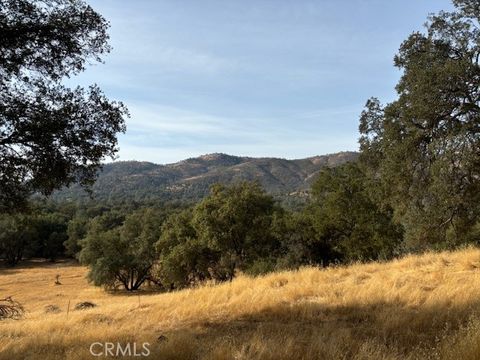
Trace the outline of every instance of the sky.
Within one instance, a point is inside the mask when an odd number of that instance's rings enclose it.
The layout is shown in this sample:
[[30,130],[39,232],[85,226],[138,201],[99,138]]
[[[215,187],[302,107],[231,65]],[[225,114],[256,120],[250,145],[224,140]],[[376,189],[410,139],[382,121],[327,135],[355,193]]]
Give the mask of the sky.
[[387,103],[395,98],[395,85],[401,74],[393,65],[393,58],[401,43],[413,31],[422,30],[428,14],[452,8],[449,0],[251,0],[185,1],[143,0],[86,0],[90,5],[110,22],[110,43],[114,49],[104,59],[104,64],[93,64],[83,73],[69,80],[69,84],[86,86],[96,82],[110,98],[124,102],[132,115],[127,121],[127,132],[119,137],[118,160],[134,160],[168,163],[213,152],[256,157],[278,157],[292,159],[358,149],[358,120],[366,100],[374,95]]

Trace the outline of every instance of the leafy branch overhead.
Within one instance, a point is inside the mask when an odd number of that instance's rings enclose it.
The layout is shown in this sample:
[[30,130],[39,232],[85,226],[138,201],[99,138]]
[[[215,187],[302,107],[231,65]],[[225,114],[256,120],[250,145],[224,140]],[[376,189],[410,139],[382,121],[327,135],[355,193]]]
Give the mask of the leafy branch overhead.
[[97,85],[91,85],[86,89],[79,87],[72,89],[62,84],[62,80],[83,71],[88,63],[101,61],[101,56],[110,51],[107,30],[110,24],[83,1],[54,0],[38,1],[14,0],[0,0],[0,209],[17,208],[35,191],[47,195],[54,190],[77,181],[84,185],[92,184],[104,157],[113,157],[117,151],[117,134],[125,131],[125,118],[129,112],[121,102],[111,101],[105,96]]

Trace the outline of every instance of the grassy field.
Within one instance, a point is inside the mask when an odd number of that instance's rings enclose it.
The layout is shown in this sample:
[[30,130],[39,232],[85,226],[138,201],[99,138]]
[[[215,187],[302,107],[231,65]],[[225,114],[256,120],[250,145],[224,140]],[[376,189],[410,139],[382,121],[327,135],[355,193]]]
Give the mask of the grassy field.
[[[0,270],[0,297],[11,295],[26,307],[25,319],[0,321],[0,359],[92,359],[89,349],[92,342],[148,342],[152,359],[474,359],[480,359],[480,250],[469,249],[456,252],[413,256],[383,264],[376,263],[326,269],[306,268],[297,271],[277,273],[257,278],[240,277],[230,283],[164,294],[143,293],[131,295],[120,292],[113,294],[89,285],[85,279],[86,268],[73,264],[26,263],[17,268]],[[75,304],[82,301],[91,301],[99,306],[86,310],[73,310]],[[47,305],[58,305],[60,313],[45,313]],[[61,285],[53,284],[58,273]]]

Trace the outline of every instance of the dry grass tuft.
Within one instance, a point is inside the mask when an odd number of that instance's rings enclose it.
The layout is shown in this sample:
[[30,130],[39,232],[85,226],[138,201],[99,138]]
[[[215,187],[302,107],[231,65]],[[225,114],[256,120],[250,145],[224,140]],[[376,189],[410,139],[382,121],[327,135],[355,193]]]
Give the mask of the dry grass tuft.
[[76,304],[74,309],[77,310],[84,310],[93,308],[97,306],[97,305],[93,303],[88,301],[84,301]]
[[61,309],[56,305],[47,305],[45,308],[45,313],[60,313],[61,311]]
[[[152,359],[354,359],[358,360],[383,359],[480,359],[480,249],[467,249],[458,252],[430,253],[419,256],[410,256],[387,263],[355,264],[350,266],[324,269],[312,268],[281,272],[255,278],[241,276],[232,282],[164,294],[147,293],[127,294],[122,292],[110,293],[90,285],[85,281],[86,269],[74,264],[62,264],[62,286],[55,286],[50,279],[59,271],[57,265],[42,263],[0,273],[1,291],[14,295],[28,310],[28,316],[18,321],[0,321],[0,359],[92,359],[88,349],[92,342],[149,342]],[[90,298],[98,307],[68,313],[69,303],[74,304]],[[63,311],[59,314],[45,314],[46,305],[54,305]]]

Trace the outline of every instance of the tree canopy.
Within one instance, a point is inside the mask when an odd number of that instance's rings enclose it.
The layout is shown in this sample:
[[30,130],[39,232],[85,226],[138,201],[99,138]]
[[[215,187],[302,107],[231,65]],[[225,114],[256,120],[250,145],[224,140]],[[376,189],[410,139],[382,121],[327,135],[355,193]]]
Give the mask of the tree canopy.
[[[39,202],[38,208],[27,214],[8,214],[1,211],[10,206],[18,207],[33,192],[48,193],[71,182],[90,183],[104,156],[113,155],[116,150],[116,134],[124,129],[126,110],[122,104],[109,101],[97,87],[70,90],[61,84],[62,78],[82,71],[87,62],[109,51],[106,21],[81,1],[0,1],[0,35],[5,40],[0,42],[0,151],[0,259],[11,266],[28,257],[43,257],[53,261],[61,255],[75,256],[90,268],[89,278],[94,284],[136,290],[149,280],[166,290],[183,288],[205,281],[228,281],[239,273],[258,274],[280,269],[385,259],[413,251],[459,246],[465,243],[480,243],[480,6],[477,0],[454,0],[455,10],[430,16],[425,33],[415,32],[403,42],[394,63],[402,70],[397,99],[385,105],[375,98],[369,99],[360,119],[361,155],[358,160],[340,164],[328,161],[304,179],[315,173],[310,191],[305,193],[305,205],[297,211],[282,207],[258,183],[238,182],[218,177],[209,194],[195,204],[168,205],[152,198],[151,203],[128,201],[115,205],[96,202],[86,205]],[[134,174],[140,167],[150,173],[156,166],[124,163],[119,174]],[[237,164],[242,159],[216,155],[218,173],[225,162]],[[213,165],[199,158],[186,161],[207,170]]]
[[350,261],[361,261],[391,258],[397,251],[401,243],[403,234],[401,227],[393,222],[391,209],[379,206],[371,195],[372,191],[371,184],[361,168],[357,163],[351,163],[334,168],[326,168],[321,171],[316,181],[312,186],[313,202],[309,209],[313,220],[316,236],[330,246],[325,246],[326,249],[330,248],[335,250],[337,254],[337,260]]
[[101,56],[110,51],[107,32],[108,22],[83,1],[55,0],[0,0],[0,211],[18,208],[32,193],[37,192],[48,195],[54,190],[77,181],[84,185],[92,184],[102,160],[107,156],[114,156],[117,150],[117,133],[125,131],[124,118],[129,114],[122,102],[110,101],[95,84],[86,89],[79,87],[71,89],[62,84],[62,80],[83,71],[88,63],[101,60]]
[[198,232],[199,237],[212,249],[221,252],[227,275],[229,279],[233,278],[236,269],[245,270],[256,258],[261,257],[271,249],[272,241],[270,230],[274,205],[273,199],[270,195],[266,194],[259,184],[243,182],[229,187],[218,185],[212,187],[211,194],[196,206],[193,221],[194,225]]
[[454,0],[455,10],[430,16],[425,33],[415,32],[404,41],[395,57],[395,64],[404,73],[396,86],[399,98],[383,107],[377,99],[370,99],[360,122],[362,161],[370,167],[373,177],[378,179],[379,191],[385,195],[385,200],[395,211],[396,219],[405,226],[407,243],[416,248],[437,242],[447,241],[453,243],[460,243],[477,224],[480,213],[480,26],[480,6],[477,0]]
[[122,284],[126,290],[137,290],[149,277],[157,256],[154,246],[160,235],[160,230],[163,219],[154,209],[137,210],[129,215],[121,225],[110,229],[105,228],[101,217],[95,220],[83,242],[83,247],[79,255],[80,262],[90,265],[89,279],[97,285],[103,285],[109,287],[113,287],[118,283]]

